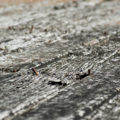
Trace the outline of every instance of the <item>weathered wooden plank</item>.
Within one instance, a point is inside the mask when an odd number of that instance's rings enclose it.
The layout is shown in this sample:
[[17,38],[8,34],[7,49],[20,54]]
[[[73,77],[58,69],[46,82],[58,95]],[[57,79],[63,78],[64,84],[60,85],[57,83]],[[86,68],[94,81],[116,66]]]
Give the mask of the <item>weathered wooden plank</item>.
[[[118,54],[118,51],[114,52],[111,48],[111,52],[107,53],[107,56],[103,51],[103,54],[104,58],[98,58],[97,54],[95,59],[95,57],[91,51],[91,57],[86,55],[83,55],[81,58],[81,54],[80,50],[78,50],[67,57],[65,58],[61,58],[58,62],[52,63],[41,70],[38,72],[40,73],[39,76],[33,76],[33,74],[31,73],[26,72],[26,74],[11,80],[10,80],[4,84],[1,88],[1,92],[3,93],[0,99],[5,98],[2,100],[6,99],[6,100],[5,104],[1,104],[1,108],[4,108],[8,110],[13,114],[15,115],[22,112],[27,111],[25,110],[29,109],[35,105],[33,104],[38,104],[39,102],[54,96],[55,95],[60,91],[58,86],[54,87],[48,85],[48,81],[51,80],[57,80],[57,81],[61,80],[69,85],[74,82],[76,82],[75,76],[76,78],[76,72],[77,72],[83,69],[83,71],[88,69],[92,67],[92,71],[96,71],[94,70],[98,69],[97,71],[103,67],[103,69],[105,69],[103,64],[104,64],[105,61],[109,60],[109,56],[110,57],[118,56],[115,54]],[[93,87],[91,88],[95,90],[98,87],[100,83],[97,81],[98,84],[96,88]],[[86,82],[86,86],[89,86],[91,83],[88,82],[89,80]],[[103,46],[101,47],[105,48],[105,46],[109,48],[109,44]],[[102,86],[103,91],[105,91],[103,88],[107,89],[106,88],[106,87],[107,86]],[[106,80],[103,79],[103,83],[101,84],[105,85],[104,84]],[[94,84],[96,85],[95,80],[92,80]],[[106,56],[107,59],[105,59],[105,54]],[[101,77],[99,75],[95,75],[98,77],[98,76]],[[102,81],[102,77],[100,80]],[[85,85],[83,85],[84,87],[85,89]],[[120,59],[118,58],[117,58],[118,60]],[[95,61],[96,60],[96,62],[92,62]],[[22,98],[19,97],[22,96]],[[77,66],[76,64],[77,61]],[[106,74],[105,72],[104,75]],[[83,95],[84,97],[84,92]],[[27,95],[27,100],[26,98]],[[90,58],[90,62],[89,60]],[[86,65],[87,63],[87,67]]]
[[[0,101],[0,119],[47,119],[51,120],[62,119],[90,119],[103,116],[103,119],[109,119],[109,114],[106,106],[110,104],[109,101],[116,99],[116,103],[118,100],[120,86],[119,85],[120,51],[120,39],[119,22],[120,16],[118,15],[120,7],[120,1],[102,2],[80,1],[63,4],[51,7],[40,6],[40,4],[31,6],[27,5],[23,7],[19,6],[14,8],[16,12],[10,6],[11,14],[8,18],[5,13],[6,8],[4,8],[0,15],[4,20],[1,19],[0,28],[0,49],[1,53],[0,64]],[[93,74],[81,80],[76,80],[76,73],[85,74],[90,68]],[[48,84],[49,81],[60,81],[67,84],[66,86]],[[117,113],[117,119],[119,116],[118,111],[114,111],[114,104],[110,110],[114,118]],[[39,74],[35,75],[31,68],[34,67]],[[16,15],[20,9],[23,14]],[[9,25],[5,22],[11,18]],[[24,13],[24,7],[28,7],[27,8]],[[100,112],[102,116],[98,116]],[[14,21],[15,17],[17,21]],[[26,112],[32,110],[31,112]]]

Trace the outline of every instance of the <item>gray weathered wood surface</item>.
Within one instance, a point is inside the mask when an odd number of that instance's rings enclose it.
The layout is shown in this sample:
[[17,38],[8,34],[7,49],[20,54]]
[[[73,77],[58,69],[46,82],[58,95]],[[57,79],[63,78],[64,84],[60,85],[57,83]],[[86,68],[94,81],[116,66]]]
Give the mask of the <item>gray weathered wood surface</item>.
[[[72,2],[47,6],[40,3],[35,4],[11,6],[4,8],[0,8],[0,81],[0,120],[4,119],[7,120],[11,119],[18,120],[95,120],[120,120],[120,1],[97,0],[85,1],[79,0],[76,2]],[[92,73],[92,74],[80,80],[76,80],[76,74],[80,73],[81,74],[86,73],[90,68]],[[66,86],[52,85],[48,85],[48,81],[61,81],[68,84]],[[40,75],[35,75],[31,69],[33,66]]]

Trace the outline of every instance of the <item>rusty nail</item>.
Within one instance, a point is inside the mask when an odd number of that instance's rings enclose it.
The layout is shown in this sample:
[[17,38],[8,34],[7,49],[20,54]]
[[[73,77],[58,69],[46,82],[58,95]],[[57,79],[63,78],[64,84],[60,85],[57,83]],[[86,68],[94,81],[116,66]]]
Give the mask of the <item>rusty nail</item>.
[[36,68],[32,68],[32,70],[35,74],[36,75],[40,74],[34,69]]

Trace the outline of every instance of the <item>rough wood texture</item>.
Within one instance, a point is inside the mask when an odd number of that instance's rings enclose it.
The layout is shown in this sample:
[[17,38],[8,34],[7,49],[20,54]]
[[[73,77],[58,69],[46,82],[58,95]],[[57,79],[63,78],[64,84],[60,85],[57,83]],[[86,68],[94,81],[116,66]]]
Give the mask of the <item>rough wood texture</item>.
[[[41,3],[26,5],[10,6],[6,8],[0,8],[0,56],[0,120],[4,119],[7,120],[11,119],[18,120],[92,120],[96,120],[100,119],[105,120],[116,120],[120,119],[120,11],[120,1],[96,0],[86,1],[79,0],[72,2],[47,6],[42,6]],[[76,79],[76,75],[83,75],[88,72],[89,68],[91,70],[91,74],[86,76],[82,79]],[[50,81],[54,81],[54,83],[48,82]]]

